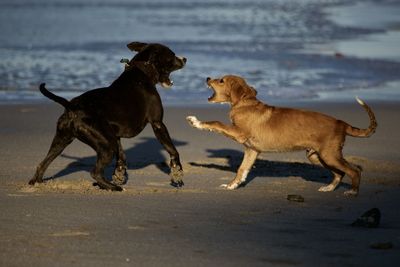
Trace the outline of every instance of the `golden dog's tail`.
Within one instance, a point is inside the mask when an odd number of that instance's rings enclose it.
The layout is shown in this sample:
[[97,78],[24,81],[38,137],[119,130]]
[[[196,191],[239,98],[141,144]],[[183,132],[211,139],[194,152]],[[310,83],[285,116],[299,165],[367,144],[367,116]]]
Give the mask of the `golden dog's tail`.
[[370,136],[376,131],[377,125],[376,119],[374,114],[372,110],[367,104],[357,97],[356,98],[357,102],[366,110],[368,114],[370,119],[370,123],[369,127],[365,129],[361,129],[354,127],[350,125],[346,128],[346,134],[355,137],[368,137]]

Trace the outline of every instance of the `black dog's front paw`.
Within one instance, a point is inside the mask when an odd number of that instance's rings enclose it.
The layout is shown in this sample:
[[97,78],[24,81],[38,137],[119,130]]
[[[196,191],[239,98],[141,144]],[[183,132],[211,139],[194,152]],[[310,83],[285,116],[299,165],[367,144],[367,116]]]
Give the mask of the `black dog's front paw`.
[[171,180],[170,185],[178,188],[183,186],[184,184],[183,179],[182,181],[183,175],[183,170],[181,166],[176,166],[171,168],[171,174],[170,172]]
[[124,188],[120,186],[116,185],[110,189],[112,190],[110,191],[116,191],[120,192],[124,191]]
[[128,179],[128,175],[126,171],[126,168],[122,167],[117,167],[115,170],[113,175],[112,176],[112,182],[117,185],[122,185],[126,184]]
[[112,182],[117,185],[122,185],[126,184],[127,180],[127,176],[125,175],[121,176],[116,174],[113,174],[112,177]]

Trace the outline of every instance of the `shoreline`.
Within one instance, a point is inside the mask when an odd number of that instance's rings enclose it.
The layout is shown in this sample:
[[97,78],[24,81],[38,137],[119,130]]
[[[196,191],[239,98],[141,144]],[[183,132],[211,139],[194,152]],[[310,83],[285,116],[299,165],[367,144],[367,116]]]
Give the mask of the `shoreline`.
[[[348,104],[356,101],[355,98],[357,97],[369,103],[384,103],[392,104],[400,102],[400,94],[396,88],[400,88],[400,80],[395,82],[391,82],[389,86],[385,86],[384,89],[373,88],[367,89],[349,89],[334,93],[335,92],[321,92],[316,98],[307,98],[303,99],[297,98],[287,98],[263,97],[258,99],[267,104],[278,106],[300,106],[309,105],[311,106],[323,103],[333,104],[334,103],[340,104],[341,103]],[[52,101],[45,97],[39,92],[28,92],[35,97],[22,98],[14,97],[0,99],[0,106],[17,105],[53,105]],[[165,95],[162,95],[163,107],[169,107],[184,108],[188,107],[209,108],[215,108],[219,105],[208,103],[206,98],[200,101],[193,102],[182,100],[178,102],[165,99]],[[66,94],[61,94],[59,95],[69,100],[83,93],[84,92],[75,92]],[[381,95],[377,97],[376,95],[381,90]],[[163,90],[166,89],[159,89],[159,92]]]

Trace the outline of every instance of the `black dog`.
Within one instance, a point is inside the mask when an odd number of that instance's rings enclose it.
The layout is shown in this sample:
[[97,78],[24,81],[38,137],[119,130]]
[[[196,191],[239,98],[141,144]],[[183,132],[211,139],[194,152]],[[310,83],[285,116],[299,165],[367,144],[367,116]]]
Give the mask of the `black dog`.
[[[43,182],[43,175],[50,163],[76,138],[92,147],[97,153],[97,161],[91,175],[102,189],[121,191],[123,187],[119,186],[127,180],[126,167],[126,157],[121,145],[120,138],[129,138],[138,135],[149,122],[157,138],[170,155],[171,185],[178,187],[183,186],[182,176],[183,172],[178,153],[172,142],[167,129],[163,122],[163,106],[155,85],[159,83],[164,87],[172,87],[172,82],[169,77],[170,73],[184,67],[186,59],[182,57],[178,57],[168,48],[160,44],[149,44],[133,42],[127,45],[130,50],[139,52],[126,65],[124,72],[110,86],[89,91],[69,101],[50,92],[45,88],[45,84],[40,84],[40,90],[42,94],[65,107],[65,111],[60,117],[57,124],[57,130],[49,151],[46,157],[38,166],[34,176],[28,183],[32,185]],[[104,168],[111,163],[116,155],[116,165],[113,176],[113,183],[104,178]]]

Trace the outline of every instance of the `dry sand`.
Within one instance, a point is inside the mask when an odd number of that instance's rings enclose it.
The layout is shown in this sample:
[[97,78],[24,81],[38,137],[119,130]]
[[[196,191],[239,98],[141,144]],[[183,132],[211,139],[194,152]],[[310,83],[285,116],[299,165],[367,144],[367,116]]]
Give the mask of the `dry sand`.
[[[400,200],[400,147],[398,118],[400,114],[400,103],[372,102],[379,126],[376,134],[367,140],[348,137],[344,152],[349,161],[364,166],[360,195],[356,198],[347,198],[342,194],[350,182],[346,176],[343,185],[334,192],[324,193],[316,191],[320,186],[329,182],[331,177],[328,172],[307,162],[304,152],[263,154],[255,164],[246,187],[233,191],[220,190],[219,185],[232,179],[242,156],[242,147],[224,137],[190,128],[185,121],[186,115],[196,115],[199,119],[228,121],[227,107],[187,108],[170,107],[165,109],[165,122],[180,153],[185,172],[185,188],[179,189],[170,188],[167,165],[168,157],[148,127],[136,138],[123,140],[129,167],[129,179],[124,192],[106,192],[94,187],[89,172],[95,162],[95,154],[88,146],[76,141],[66,149],[61,157],[57,158],[44,175],[50,179],[44,184],[31,187],[26,184],[47,152],[55,130],[55,123],[62,110],[58,105],[0,105],[0,221],[0,266],[269,266],[396,266],[400,260],[400,213],[398,207]],[[369,117],[355,101],[350,103],[300,103],[298,107],[321,111],[342,119],[357,127],[367,127]],[[380,228],[372,229],[350,227],[351,223],[365,211],[375,207],[380,208],[382,215]],[[305,203],[289,202],[286,198],[289,193],[304,196]],[[383,250],[370,248],[372,244],[391,242],[394,248]]]

